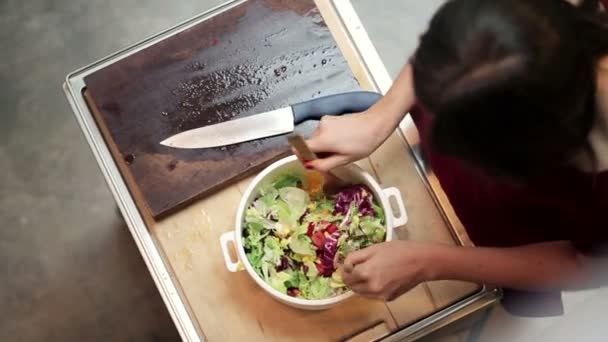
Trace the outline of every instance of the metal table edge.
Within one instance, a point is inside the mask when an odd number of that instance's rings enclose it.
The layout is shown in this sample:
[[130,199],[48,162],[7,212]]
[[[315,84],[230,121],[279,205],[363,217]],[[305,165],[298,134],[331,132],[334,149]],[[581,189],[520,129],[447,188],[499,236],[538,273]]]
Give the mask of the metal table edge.
[[[203,341],[199,326],[192,320],[184,301],[180,297],[179,290],[175,285],[172,274],[167,267],[134,202],[107,147],[99,144],[103,139],[92,117],[87,118],[76,114],[77,120],[97,162],[129,230],[172,319],[183,341]],[[79,113],[79,101],[72,98],[68,85],[64,83],[64,88],[70,105],[75,113]]]

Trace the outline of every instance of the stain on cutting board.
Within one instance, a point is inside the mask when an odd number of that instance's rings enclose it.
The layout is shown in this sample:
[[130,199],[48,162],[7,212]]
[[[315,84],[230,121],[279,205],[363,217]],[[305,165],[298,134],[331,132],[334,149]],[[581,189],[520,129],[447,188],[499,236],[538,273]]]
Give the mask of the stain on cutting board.
[[[117,62],[85,78],[90,106],[94,107],[99,126],[105,126],[106,141],[116,146],[115,158],[130,175],[126,178],[130,187],[141,194],[140,207],[144,207],[156,218],[247,174],[286,154],[290,150],[284,136],[270,138],[218,148],[189,150],[169,148],[159,144],[163,139],[182,131],[274,109],[320,96],[360,89],[313,1],[250,0],[176,35]],[[317,123],[307,122],[296,129],[303,134],[309,134]]]

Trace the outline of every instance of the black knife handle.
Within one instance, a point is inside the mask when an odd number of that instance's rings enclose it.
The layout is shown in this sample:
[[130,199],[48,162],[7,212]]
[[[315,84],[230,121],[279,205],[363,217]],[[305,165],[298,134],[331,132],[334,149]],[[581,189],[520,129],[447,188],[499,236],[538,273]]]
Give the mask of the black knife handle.
[[381,94],[367,91],[357,91],[326,96],[299,103],[292,106],[295,125],[308,120],[319,120],[323,116],[328,115],[332,115],[336,116],[348,113],[353,113],[365,111],[378,101],[382,96]]

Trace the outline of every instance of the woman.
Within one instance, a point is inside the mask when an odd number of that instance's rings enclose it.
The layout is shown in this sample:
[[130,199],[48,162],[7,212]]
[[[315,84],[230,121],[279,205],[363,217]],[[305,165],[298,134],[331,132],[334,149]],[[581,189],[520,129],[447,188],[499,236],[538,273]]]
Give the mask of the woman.
[[450,201],[477,247],[467,248],[408,241],[387,242],[350,254],[346,261],[344,280],[354,291],[366,296],[391,300],[423,281],[449,279],[493,284],[506,288],[504,306],[514,314],[544,315],[561,313],[561,290],[586,288],[604,284],[605,272],[601,270],[608,254],[608,100],[608,16],[597,11],[598,1],[586,1],[578,8],[562,0],[454,0],[446,3],[433,18],[410,64],[406,65],[385,97],[366,112],[340,117],[325,117],[308,143],[314,151],[327,153],[325,158],[310,162],[308,166],[322,171],[366,157],[390,135],[409,110],[421,134],[422,147]]

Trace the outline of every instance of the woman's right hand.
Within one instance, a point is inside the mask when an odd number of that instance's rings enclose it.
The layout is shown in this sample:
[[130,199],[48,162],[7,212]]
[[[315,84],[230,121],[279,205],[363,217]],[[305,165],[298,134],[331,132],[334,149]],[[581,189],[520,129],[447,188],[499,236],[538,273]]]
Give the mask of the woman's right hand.
[[306,163],[311,167],[322,172],[328,171],[335,167],[347,164],[365,158],[375,150],[387,139],[415,102],[415,97],[411,64],[406,64],[386,95],[370,108],[363,112],[335,117],[331,116],[324,116],[316,130],[307,142],[311,150],[321,155],[319,159]]
[[394,127],[387,127],[386,122],[382,120],[382,114],[374,112],[374,106],[368,111],[335,117],[333,116],[324,116],[321,120],[316,130],[307,142],[310,149],[314,152],[320,154],[319,159],[306,163],[311,167],[320,171],[325,172],[339,166],[347,164],[367,157],[383,143],[393,131]]

